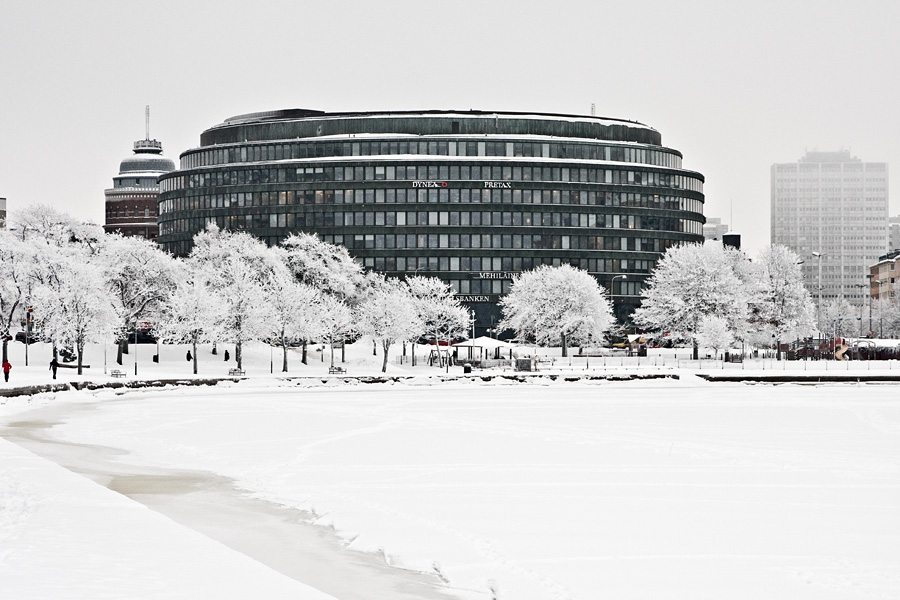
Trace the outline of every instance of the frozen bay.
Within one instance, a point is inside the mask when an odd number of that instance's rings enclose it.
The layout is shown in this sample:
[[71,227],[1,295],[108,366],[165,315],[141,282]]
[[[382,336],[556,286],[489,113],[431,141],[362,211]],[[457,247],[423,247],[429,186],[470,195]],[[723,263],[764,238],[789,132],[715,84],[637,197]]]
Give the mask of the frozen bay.
[[[464,598],[490,598],[492,586],[502,598],[813,598],[895,598],[900,591],[900,406],[895,385],[771,385],[710,384],[691,377],[681,380],[611,383],[486,383],[475,380],[433,385],[397,384],[306,386],[268,381],[163,390],[74,392],[40,396],[32,405],[52,406],[66,417],[44,433],[58,440],[124,450],[115,460],[139,467],[194,470],[226,476],[257,498],[308,512],[313,523],[334,529],[350,549],[373,554],[387,564],[438,575],[444,592]],[[30,405],[11,400],[4,409],[6,422],[26,417]],[[20,551],[13,542],[3,557]]]

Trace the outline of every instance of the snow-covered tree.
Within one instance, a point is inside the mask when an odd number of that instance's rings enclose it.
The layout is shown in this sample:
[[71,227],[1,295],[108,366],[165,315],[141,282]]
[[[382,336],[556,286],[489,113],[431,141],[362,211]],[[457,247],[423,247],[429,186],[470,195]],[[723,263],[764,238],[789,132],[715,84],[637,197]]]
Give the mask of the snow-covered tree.
[[189,258],[208,272],[211,292],[219,296],[221,311],[217,328],[222,340],[234,343],[237,367],[242,368],[242,349],[245,342],[259,339],[271,335],[271,325],[268,320],[264,285],[272,273],[276,259],[263,242],[244,232],[234,233],[222,230],[211,223],[206,230],[194,236],[194,246]]
[[76,224],[75,219],[65,213],[59,211],[49,205],[33,204],[11,213],[10,218],[10,228],[21,241],[38,239],[49,245],[60,246],[70,244],[72,237],[72,231]]
[[419,317],[415,300],[409,292],[409,288],[397,280],[380,277],[371,282],[357,309],[357,324],[359,333],[370,336],[381,345],[383,352],[382,372],[386,372],[390,347],[396,342],[416,339],[423,333],[423,324]]
[[23,316],[27,306],[33,281],[32,275],[37,264],[35,251],[32,245],[18,238],[8,231],[0,229],[0,337],[2,337],[2,358],[5,363],[8,357],[8,341],[12,333],[13,325]]
[[694,358],[698,357],[698,343],[697,336],[700,324],[705,316],[718,316],[725,319],[732,331],[742,330],[748,317],[748,301],[741,281],[734,271],[732,258],[719,243],[687,244],[670,248],[658,263],[643,292],[643,303],[635,312],[633,318],[639,326],[693,340]]
[[85,255],[81,252],[59,253],[53,267],[54,275],[50,285],[40,285],[35,288],[32,304],[42,320],[43,334],[51,338],[55,345],[72,346],[76,350],[78,374],[83,372],[84,349],[87,342],[106,342],[113,337],[119,326],[119,320],[106,288],[101,268],[96,262],[83,260]]
[[283,352],[282,372],[288,372],[287,348],[289,340],[300,339],[305,343],[316,338],[320,333],[321,311],[319,303],[320,293],[314,287],[299,282],[286,263],[285,250],[278,248],[268,249],[273,255],[272,271],[263,284],[263,290],[266,301],[268,321],[276,337],[280,341]]
[[760,277],[759,319],[774,336],[777,356],[780,361],[781,340],[805,336],[813,331],[815,307],[808,292],[803,284],[803,278],[798,255],[783,245],[772,245],[762,251],[756,263]]
[[734,336],[730,326],[725,319],[714,315],[705,316],[701,321],[696,335],[700,345],[714,349],[714,357],[718,358],[719,350],[730,347],[734,342]]
[[856,337],[860,327],[860,310],[852,305],[842,297],[824,302],[820,311],[821,319],[820,330],[825,336],[848,337]]
[[613,323],[610,303],[596,279],[584,271],[568,265],[553,267],[543,265],[535,269],[519,274],[513,281],[509,292],[500,302],[504,317],[499,326],[515,330],[518,339],[532,339],[539,345],[555,345],[558,341],[562,348],[562,355],[566,357],[568,344],[586,344],[593,340],[599,340]]
[[162,304],[174,287],[172,258],[151,241],[135,236],[124,237],[118,234],[110,234],[101,242],[99,255],[109,294],[120,320],[120,330],[117,360],[118,364],[122,364],[122,355],[128,344],[127,330],[139,320],[153,319],[158,316]]
[[469,321],[469,312],[459,303],[451,287],[439,279],[432,277],[414,276],[405,281],[411,295],[415,300],[416,310],[424,330],[434,337],[436,349],[440,347],[442,339],[448,347],[454,338],[466,335]]
[[280,244],[288,251],[288,264],[301,281],[322,291],[350,301],[358,294],[365,280],[362,267],[354,261],[345,247],[328,243],[321,240],[314,234],[300,233],[289,236]]
[[192,347],[193,374],[198,374],[198,344],[214,342],[217,338],[219,317],[225,311],[220,296],[214,292],[210,283],[210,274],[204,264],[189,259],[177,262],[177,268],[172,272],[175,284],[161,306],[160,319],[156,331],[163,341],[174,343],[189,343]]
[[319,301],[320,305],[320,315],[319,326],[321,335],[329,344],[331,351],[330,365],[334,367],[334,344],[338,341],[343,341],[347,335],[353,332],[354,319],[351,307],[343,300],[330,294],[322,294]]

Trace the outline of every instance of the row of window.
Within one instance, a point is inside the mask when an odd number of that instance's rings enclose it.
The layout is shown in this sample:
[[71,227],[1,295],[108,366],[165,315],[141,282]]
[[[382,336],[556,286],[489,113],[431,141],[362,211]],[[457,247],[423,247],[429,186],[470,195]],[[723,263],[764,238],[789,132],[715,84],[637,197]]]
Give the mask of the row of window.
[[331,166],[284,168],[248,168],[162,177],[161,191],[242,185],[339,181],[408,181],[413,182],[436,181],[447,187],[453,186],[452,182],[475,182],[480,185],[484,182],[510,182],[514,188],[517,182],[559,182],[649,186],[692,190],[702,193],[702,182],[698,178],[674,173],[623,169],[534,166],[430,165],[392,166]]
[[[469,295],[487,295],[492,294],[496,295],[510,293],[512,280],[488,280],[448,279],[447,282],[456,294]],[[615,296],[639,296],[641,292],[641,283],[636,281],[620,281],[616,282]],[[375,257],[373,269],[379,270],[380,259]]]
[[495,227],[573,227],[588,229],[639,229],[657,231],[693,233],[695,227],[687,224],[695,221],[650,215],[590,214],[583,213],[486,211],[479,212],[435,211],[403,212],[388,211],[366,212],[318,212],[294,213],[267,213],[218,216],[214,219],[227,223],[243,224],[247,228],[259,229],[269,227],[295,228],[349,226],[363,227],[396,226]]
[[537,142],[485,140],[481,141],[438,140],[397,140],[326,142],[319,141],[277,142],[249,145],[245,144],[199,149],[181,157],[181,170],[213,165],[313,158],[398,155],[546,158],[553,159],[599,160],[638,163],[681,169],[681,158],[678,154],[659,150],[597,143],[555,142],[551,143]]
[[703,201],[687,197],[631,192],[603,192],[576,190],[445,189],[357,189],[353,190],[291,190],[272,192],[236,192],[224,194],[210,194],[192,195],[161,200],[159,204],[159,211],[161,215],[184,211],[237,207],[362,204],[492,204],[616,206],[687,211],[702,214]]
[[108,218],[119,218],[138,217],[142,215],[145,218],[155,217],[155,211],[151,211],[148,207],[141,210],[140,208],[123,207],[115,205],[107,205],[106,216]]
[[[569,249],[664,252],[671,241],[658,238],[612,235],[502,234],[481,234],[477,233],[457,234],[420,233],[402,234],[356,234],[344,236],[344,245],[349,249],[458,249],[481,248],[508,249]],[[285,224],[281,226],[282,218],[288,215],[247,215],[218,217],[214,220],[219,227],[231,230],[254,230],[274,228],[272,223],[289,230],[296,229]],[[206,224],[201,219],[178,219],[160,223],[160,235],[190,234],[201,229],[196,226]]]

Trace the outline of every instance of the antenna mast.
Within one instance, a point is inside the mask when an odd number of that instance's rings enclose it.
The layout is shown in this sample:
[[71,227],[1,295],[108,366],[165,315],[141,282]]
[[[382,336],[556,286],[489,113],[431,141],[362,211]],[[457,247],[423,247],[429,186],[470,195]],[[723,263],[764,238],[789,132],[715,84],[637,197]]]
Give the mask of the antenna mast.
[[149,131],[150,127],[150,109],[149,105],[145,105],[145,120],[146,124],[145,127],[146,131],[146,135],[145,139],[148,140],[150,139]]

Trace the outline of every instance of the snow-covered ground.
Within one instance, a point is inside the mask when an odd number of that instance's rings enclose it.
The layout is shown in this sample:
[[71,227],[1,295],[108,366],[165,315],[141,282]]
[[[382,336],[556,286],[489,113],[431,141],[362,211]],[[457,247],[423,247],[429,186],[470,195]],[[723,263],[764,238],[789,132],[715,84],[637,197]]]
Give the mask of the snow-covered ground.
[[[515,383],[474,379],[425,385],[425,379],[389,384],[317,384],[259,377],[202,388],[76,391],[6,399],[0,411],[3,423],[51,420],[57,424],[36,432],[50,438],[125,450],[110,460],[136,467],[209,472],[229,477],[259,498],[311,512],[316,523],[333,527],[352,549],[374,553],[389,564],[437,574],[446,580],[445,591],[461,598],[490,598],[492,586],[502,599],[635,598],[744,598],[827,599],[900,598],[900,385],[778,385],[709,384],[681,371],[681,381]],[[0,439],[0,597],[58,598],[105,597],[158,598],[174,588],[191,597],[316,597],[279,574],[86,479]],[[359,347],[351,358],[351,371],[377,373]],[[256,348],[248,371],[268,372],[268,350]],[[159,372],[185,376],[186,364],[164,360]],[[182,567],[188,561],[199,561],[189,576]]]

